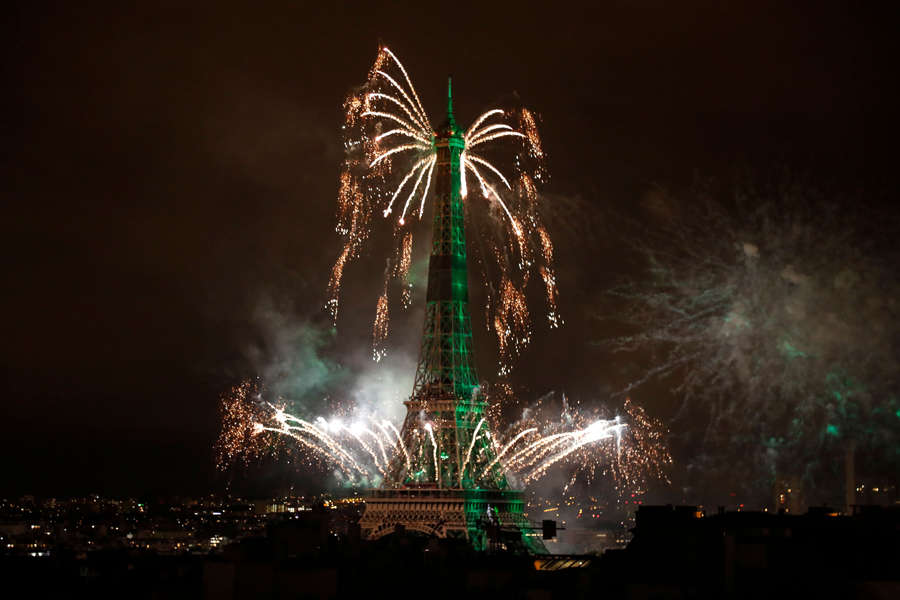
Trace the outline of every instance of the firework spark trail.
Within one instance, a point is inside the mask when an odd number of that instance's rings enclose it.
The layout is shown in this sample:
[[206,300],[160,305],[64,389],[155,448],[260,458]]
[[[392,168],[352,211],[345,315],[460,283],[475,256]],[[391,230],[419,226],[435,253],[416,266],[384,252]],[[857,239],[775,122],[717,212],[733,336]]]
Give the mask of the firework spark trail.
[[385,448],[380,436],[377,433],[370,429],[363,427],[362,431],[370,435],[376,442],[380,451],[384,465],[387,466],[389,462],[385,449]]
[[543,227],[538,228],[538,232],[541,242],[541,246],[544,258],[548,265],[553,263],[553,246],[549,235]]
[[466,173],[467,156],[467,152],[464,148],[460,153],[459,162],[461,166],[460,173],[460,196],[464,201],[468,196],[468,189]]
[[459,479],[460,485],[462,485],[463,477],[466,468],[469,462],[472,450],[477,439],[480,430],[486,419],[481,418],[477,424],[471,439],[461,468],[459,472]]
[[356,194],[356,185],[349,170],[345,167],[342,171],[340,178],[340,182],[338,198],[337,223],[335,228],[336,232],[342,235],[346,235],[350,231],[353,207],[355,206],[354,197]]
[[368,454],[372,457],[374,465],[382,475],[386,474],[384,469],[380,463],[377,455],[371,446],[362,439],[361,433],[371,432],[357,425],[360,431],[358,434],[351,425],[351,427],[343,426]]
[[615,488],[620,494],[629,486],[643,486],[648,479],[665,479],[664,470],[672,461],[664,440],[665,429],[659,421],[650,418],[627,398],[624,405],[625,421],[618,417],[606,419],[591,418],[569,405],[563,396],[563,408],[558,421],[548,414],[540,399],[523,413],[523,419],[513,425],[517,431],[529,422],[543,434],[528,441],[522,433],[504,452],[513,454],[503,461],[504,468],[519,475],[526,484],[541,478],[551,470],[570,469],[571,476],[567,488],[580,476],[584,476],[588,483],[597,476],[609,476],[615,484]]
[[493,197],[502,208],[508,217],[513,229],[517,235],[521,234],[520,227],[506,205],[493,187],[489,185],[472,162],[473,157],[470,152],[466,158],[465,167],[473,173],[480,183],[483,195],[486,198]]
[[512,189],[510,183],[502,173],[491,164],[487,161],[475,155],[470,154],[466,157],[466,161],[471,161],[475,162],[484,166],[496,174],[499,179],[505,184],[508,189]]
[[[407,227],[411,213],[423,219],[437,164],[436,132],[407,71],[396,55],[387,48],[381,48],[362,88],[352,93],[344,102],[346,113],[344,130],[347,155],[339,186],[337,232],[346,238],[329,278],[327,308],[336,325],[339,310],[341,286],[347,265],[358,257],[373,225],[369,216],[376,205],[386,218],[392,214],[401,194],[406,194],[395,218],[400,227]],[[508,111],[496,108],[481,113],[464,132],[461,156],[460,183],[462,196],[467,197],[469,175],[474,177],[488,203],[485,211],[480,203],[464,202],[467,220],[473,218],[492,224],[481,233],[503,239],[511,234],[518,249],[516,263],[513,255],[500,252],[475,258],[487,279],[487,258],[496,259],[500,277],[517,279],[523,291],[532,272],[539,269],[549,296],[547,307],[550,327],[559,326],[555,276],[547,254],[543,253],[543,264],[537,264],[534,257],[543,241],[537,191],[528,175],[541,182],[546,180],[541,162],[544,157],[534,117],[525,109]],[[517,177],[512,179],[504,173],[506,166],[482,155],[480,150],[493,147],[490,141],[515,141],[517,149],[513,163]],[[512,368],[513,360],[530,341],[530,337],[518,336],[517,340],[505,339],[503,344],[509,351],[504,360],[504,373]],[[487,302],[485,313],[488,328],[498,322],[496,311],[502,309],[501,303]],[[373,347],[385,347],[384,328],[373,327]],[[389,309],[380,300],[376,308],[376,321],[382,324]],[[409,306],[411,292],[408,281],[400,298],[404,308]],[[515,178],[525,178],[533,184],[528,188],[511,184]],[[509,338],[514,331],[495,327],[499,337]],[[495,218],[494,207],[499,207],[508,225]],[[529,310],[518,313],[530,320]],[[376,361],[383,354],[374,351]],[[512,271],[518,268],[521,278]],[[509,319],[500,315],[499,322]]]
[[[256,428],[259,433],[267,431],[286,435],[308,449],[313,451],[314,455],[333,458],[328,449],[313,442],[294,431],[292,427],[282,428],[278,428],[260,425]],[[350,469],[342,460],[336,459],[333,461],[336,466],[348,476],[353,476],[354,470]],[[364,474],[366,472],[359,469],[359,472]]]
[[513,136],[523,138],[526,136],[518,131],[502,131],[500,132],[474,137],[470,144],[470,148],[492,140],[504,137]]
[[545,285],[545,291],[549,309],[547,317],[551,328],[557,328],[563,323],[558,311],[558,299],[556,281],[555,275],[549,267],[541,266],[539,272]]
[[396,153],[411,150],[427,150],[428,146],[425,144],[403,144],[386,151],[375,158],[370,164],[370,168],[375,166],[384,159]]
[[500,362],[500,374],[506,374],[509,370],[512,357],[516,355],[529,343],[531,335],[527,303],[523,292],[516,287],[510,279],[504,278],[499,295],[499,306],[496,311],[494,329],[498,339]]
[[341,254],[333,267],[328,287],[329,295],[329,299],[326,305],[334,323],[336,323],[339,307],[338,295],[341,285],[343,277],[343,272],[350,255],[352,247],[349,242],[345,245]]
[[425,138],[410,131],[406,129],[394,129],[386,132],[375,137],[374,141],[377,143],[384,139],[393,135],[403,135],[417,140],[426,144],[430,143]]
[[489,118],[494,115],[505,116],[505,112],[499,109],[494,109],[481,114],[463,136],[467,146],[473,141],[491,132],[500,129],[504,129],[508,131],[515,131],[512,127],[506,124],[491,124],[486,126],[479,130],[477,128]]
[[520,189],[519,193],[525,205],[529,221],[536,227],[538,227],[537,221],[538,217],[538,191],[533,179],[528,173],[522,172],[519,175],[519,180],[518,182]]
[[[411,103],[407,94],[397,82],[389,75],[383,71],[378,70],[377,74],[383,77],[396,88],[407,101]],[[427,117],[420,116],[416,120],[418,126],[427,131],[429,127]],[[409,127],[414,128],[414,125]]]
[[411,231],[408,231],[403,234],[400,244],[394,272],[395,277],[404,281],[407,279],[412,262],[412,249],[413,235]]
[[618,419],[613,421],[598,421],[594,423],[585,430],[576,433],[572,436],[573,440],[569,447],[558,453],[547,458],[535,469],[527,475],[526,481],[536,479],[545,473],[548,468],[571,454],[577,450],[588,444],[615,436],[618,438],[620,430],[626,426],[618,422]]
[[383,213],[385,217],[391,213],[394,202],[399,195],[406,183],[415,175],[419,168],[423,166],[426,162],[430,160],[430,157],[426,157],[417,162],[411,170],[407,174],[397,187],[387,207]]
[[[410,202],[418,189],[425,174],[426,170],[430,173],[436,161],[437,156],[432,156],[426,165],[419,169],[419,176],[416,181],[411,192],[408,196],[401,213],[401,216],[399,221],[400,225],[405,224],[405,218]],[[424,194],[423,196],[423,202],[424,200]]]
[[[329,449],[301,436],[290,428],[282,427],[273,427],[264,425],[257,423],[254,427],[254,431],[258,434],[267,431],[286,435],[297,441],[308,448],[319,454],[325,455],[329,455]],[[338,466],[348,475],[353,473],[342,461],[335,461]]]
[[[409,118],[410,121],[418,121],[417,117],[400,101],[394,97],[389,95],[375,92],[377,93],[368,93],[366,97],[370,104],[372,99],[385,99],[395,104],[401,108]],[[427,142],[429,141],[427,137],[421,136],[421,139],[416,130],[416,126],[410,123],[410,124],[404,126],[404,129],[395,131],[402,131],[410,134],[418,139]],[[375,138],[377,142],[382,138],[386,137],[392,133],[384,133]]]
[[410,230],[404,233],[398,249],[398,255],[394,267],[394,276],[399,279],[402,285],[401,300],[402,308],[407,309],[411,306],[412,285],[409,278],[409,273],[412,262],[412,257],[413,235]]
[[[405,446],[401,441],[394,442],[393,437],[384,424],[384,422],[379,421],[374,417],[370,417],[369,420],[378,429],[382,436],[387,447],[394,448],[397,444],[401,445],[403,449],[403,453],[406,457],[408,462],[408,455],[406,451]],[[385,458],[385,462],[389,462],[389,458]],[[381,445],[383,453],[384,451],[384,445]]]
[[523,437],[527,434],[537,432],[537,427],[531,427],[520,432],[509,441],[495,457],[481,472],[477,479],[477,480],[483,478],[494,466],[500,462],[509,450],[511,448]]
[[567,434],[562,434],[557,438],[540,448],[531,452],[529,456],[519,458],[515,464],[510,460],[510,469],[518,472],[526,483],[533,479],[531,476],[538,467],[547,457],[552,456],[556,453],[562,451],[567,447],[571,447],[577,437],[570,432]]
[[395,434],[399,445],[404,455],[406,463],[407,470],[411,470],[411,462],[407,447],[400,434],[396,427],[389,421],[384,421],[385,424],[392,429]]
[[[516,235],[514,239],[515,245],[519,255],[519,267],[522,274],[522,279],[521,288],[526,288],[530,277],[530,268],[532,264],[531,249],[527,239],[524,235]],[[518,227],[517,231],[522,231],[522,227]],[[545,268],[542,264],[541,268]]]
[[569,438],[573,437],[573,432],[561,432],[543,437],[529,444],[524,448],[514,453],[507,462],[508,467],[515,470],[532,465],[540,456],[539,451],[547,452],[552,450],[556,445],[563,443]]
[[345,111],[345,119],[344,128],[356,126],[361,112],[365,109],[366,103],[363,99],[356,95],[350,95],[344,100],[343,107]]
[[419,210],[418,215],[420,219],[422,218],[425,206],[425,202],[431,184],[434,168],[436,164],[436,160],[433,159],[430,165],[428,175],[426,179],[426,186],[424,191],[422,197]]
[[403,74],[411,90],[416,101],[416,106],[426,125],[429,123],[429,120],[408,74],[403,65],[392,51],[386,47],[382,48],[393,60]]
[[512,127],[506,124],[495,124],[488,126],[471,136],[466,136],[466,142],[470,142],[475,140],[487,134],[492,131],[504,130],[507,131],[514,131]]
[[261,449],[254,425],[257,418],[256,406],[248,400],[252,387],[250,381],[246,381],[231,388],[229,392],[222,397],[221,409],[222,431],[216,444],[217,465],[220,469],[224,469],[239,459],[246,464],[250,458],[259,456]]
[[481,114],[472,124],[467,130],[464,135],[464,140],[469,140],[474,132],[477,128],[482,123],[487,119],[494,115],[503,115],[504,111],[501,109],[493,109]]
[[533,115],[528,109],[522,108],[520,115],[520,126],[524,131],[529,144],[530,149],[536,158],[543,158],[544,154],[537,128],[537,125]]
[[375,320],[373,326],[373,360],[379,363],[386,355],[386,350],[384,343],[387,337],[389,328],[389,321],[388,302],[387,287],[386,285],[384,291],[378,300]]
[[[366,474],[366,470],[362,468],[352,455],[327,433],[313,424],[288,413],[284,412],[284,410],[270,405],[275,412],[275,420],[282,425],[284,432],[288,432],[299,431],[313,436],[316,441],[324,445],[329,451],[333,452],[335,457],[339,457],[347,461],[351,467],[362,474]],[[338,464],[343,464],[342,460],[338,460]],[[290,425],[291,421],[298,425]]]
[[348,262],[358,255],[363,242],[368,238],[368,226],[371,210],[365,195],[361,192],[359,182],[352,177],[349,167],[346,163],[342,174],[339,192],[337,232],[346,237],[343,249],[333,267],[328,286],[328,295],[329,299],[326,304],[327,309],[331,315],[333,323],[336,323],[339,306],[339,296],[344,270]]
[[439,486],[441,482],[440,472],[438,458],[438,448],[436,443],[432,425],[431,423],[425,423],[424,428],[427,432],[433,448],[433,457],[435,478]]

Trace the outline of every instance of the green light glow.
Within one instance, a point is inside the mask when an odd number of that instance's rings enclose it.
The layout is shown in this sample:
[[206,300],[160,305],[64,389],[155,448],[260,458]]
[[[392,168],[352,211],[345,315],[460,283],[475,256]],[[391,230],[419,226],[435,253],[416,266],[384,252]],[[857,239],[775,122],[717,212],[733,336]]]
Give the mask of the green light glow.
[[792,360],[798,358],[804,358],[808,356],[807,354],[793,345],[787,340],[783,340],[781,344],[781,348],[782,352],[786,355],[789,360]]

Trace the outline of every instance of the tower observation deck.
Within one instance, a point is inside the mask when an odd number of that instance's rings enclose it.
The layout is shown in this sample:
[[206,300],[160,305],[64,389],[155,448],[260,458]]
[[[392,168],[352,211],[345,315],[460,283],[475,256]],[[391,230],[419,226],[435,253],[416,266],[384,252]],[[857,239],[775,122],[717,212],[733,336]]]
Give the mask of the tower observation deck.
[[451,88],[448,82],[447,119],[432,138],[436,154],[433,215],[433,234],[429,264],[424,327],[412,394],[406,402],[407,414],[400,432],[401,441],[381,488],[370,491],[360,525],[367,539],[376,539],[402,528],[440,537],[464,537],[480,550],[486,546],[485,525],[520,529],[522,543],[533,551],[541,551],[540,543],[522,529],[527,523],[523,515],[524,502],[521,492],[510,488],[495,455],[485,414],[488,403],[478,380],[474,358],[469,307],[466,240],[461,180],[461,156],[465,148],[463,133],[454,119]]

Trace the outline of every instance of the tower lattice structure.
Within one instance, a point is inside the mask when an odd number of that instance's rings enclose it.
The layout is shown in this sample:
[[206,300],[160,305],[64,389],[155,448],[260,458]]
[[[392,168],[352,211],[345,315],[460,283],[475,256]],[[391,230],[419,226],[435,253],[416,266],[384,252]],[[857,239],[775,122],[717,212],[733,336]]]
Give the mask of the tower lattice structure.
[[[485,422],[477,426],[485,416],[487,402],[479,383],[474,359],[471,320],[469,310],[467,256],[463,201],[461,194],[461,157],[465,141],[453,115],[452,98],[448,93],[448,109],[446,121],[434,138],[436,157],[432,248],[430,253],[423,334],[412,394],[406,403],[407,413],[401,432],[407,454],[398,454],[389,472],[387,485],[433,484],[438,487],[467,489],[481,487],[504,490],[506,482],[498,466],[487,473],[480,472],[494,457]],[[479,436],[473,442],[477,427]]]
[[467,537],[478,549],[487,546],[486,527],[518,529],[526,546],[539,552],[538,543],[525,534],[524,502],[520,491],[510,489],[500,465],[496,462],[486,415],[488,402],[476,374],[469,303],[465,221],[461,184],[461,156],[465,148],[464,137],[454,118],[451,91],[448,84],[447,120],[433,138],[436,155],[433,233],[429,263],[424,329],[412,394],[406,402],[407,414],[400,432],[401,441],[380,490],[371,490],[360,526],[371,540],[393,532],[399,527],[441,537]]

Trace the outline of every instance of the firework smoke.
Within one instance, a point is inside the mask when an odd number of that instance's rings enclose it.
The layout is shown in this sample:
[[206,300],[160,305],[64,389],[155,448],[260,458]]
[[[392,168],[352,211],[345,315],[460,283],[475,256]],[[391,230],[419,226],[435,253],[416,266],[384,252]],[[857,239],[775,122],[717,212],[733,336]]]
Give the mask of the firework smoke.
[[[811,486],[824,475],[821,466],[840,463],[838,456],[848,442],[872,449],[882,447],[895,457],[900,433],[897,374],[900,336],[896,256],[889,243],[896,235],[873,234],[888,226],[837,209],[825,196],[793,178],[765,187],[742,184],[728,201],[716,201],[714,188],[707,186],[694,193],[687,207],[660,192],[649,207],[662,219],[649,228],[645,222],[628,242],[647,262],[646,278],[615,287],[611,294],[624,301],[616,313],[635,333],[611,341],[617,352],[638,352],[656,357],[656,364],[627,389],[667,376],[678,377],[675,392],[683,401],[681,414],[691,427],[705,422],[705,439],[728,461],[751,459],[746,484],[761,483],[763,488],[779,475],[801,476]],[[810,465],[797,474],[798,465]]]

